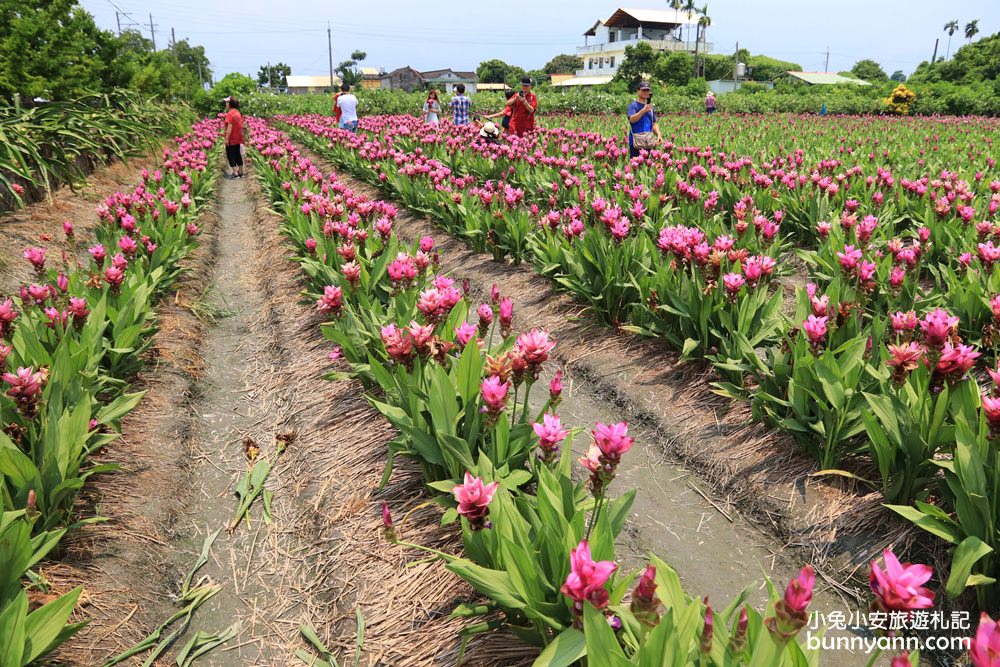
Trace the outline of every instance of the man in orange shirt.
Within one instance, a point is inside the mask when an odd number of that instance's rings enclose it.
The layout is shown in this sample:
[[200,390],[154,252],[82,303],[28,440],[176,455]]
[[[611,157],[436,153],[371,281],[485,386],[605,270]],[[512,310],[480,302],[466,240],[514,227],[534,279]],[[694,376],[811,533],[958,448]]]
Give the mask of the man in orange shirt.
[[531,79],[526,77],[521,80],[521,92],[509,98],[505,106],[511,108],[511,119],[510,123],[513,133],[520,136],[535,129],[535,117],[538,106],[537,96],[531,90]]

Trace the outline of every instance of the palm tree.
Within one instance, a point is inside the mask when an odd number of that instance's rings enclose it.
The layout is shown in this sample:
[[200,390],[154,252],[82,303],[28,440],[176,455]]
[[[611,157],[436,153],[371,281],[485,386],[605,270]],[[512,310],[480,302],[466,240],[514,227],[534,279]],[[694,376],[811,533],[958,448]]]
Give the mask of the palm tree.
[[[681,10],[684,4],[684,0],[668,0],[668,6],[673,9],[675,13]],[[679,32],[683,30],[683,27],[679,27]],[[678,40],[682,39],[678,35]]]
[[696,34],[695,51],[695,78],[697,78],[699,74],[698,47],[699,41],[704,41],[707,29],[711,24],[711,19],[707,13],[708,7],[706,3],[700,10],[701,16],[698,21]]
[[978,24],[978,18],[966,24],[964,32],[965,37],[968,39],[970,44],[974,36],[979,33]]
[[957,20],[953,20],[945,24],[944,29],[948,34],[949,39],[948,44],[946,56],[946,61],[950,54],[950,43],[952,35],[959,30],[959,24]]
[[686,14],[689,22],[688,29],[688,42],[690,42],[690,23],[692,16],[698,12],[697,8],[695,4],[695,0],[685,0],[683,10]]

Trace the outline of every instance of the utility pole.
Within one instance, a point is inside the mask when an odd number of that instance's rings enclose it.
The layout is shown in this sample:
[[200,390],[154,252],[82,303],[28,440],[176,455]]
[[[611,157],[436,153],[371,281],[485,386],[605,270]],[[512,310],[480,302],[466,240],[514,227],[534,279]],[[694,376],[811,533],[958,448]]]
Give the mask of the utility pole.
[[269,87],[273,90],[274,86],[273,79],[273,71],[271,67],[270,62],[267,63],[268,79],[268,83]]
[[332,46],[331,31],[329,21],[328,23],[328,52],[329,62],[330,80],[330,84],[331,90],[334,86],[334,73],[332,55]]
[[830,51],[828,46],[826,53],[826,63],[825,65],[824,72],[829,72],[829,63]]
[[120,15],[118,11],[116,11],[116,20],[118,31],[118,35],[120,38],[121,34]]
[[734,57],[734,82],[738,82],[739,78],[738,75],[739,53],[739,46],[737,41],[736,45],[736,49]]
[[202,69],[200,58],[197,61],[198,69],[199,83],[201,88],[204,89],[204,81]]
[[931,62],[932,66],[936,61],[936,55],[938,50],[939,38],[935,38],[935,44]]
[[156,51],[155,32],[155,26],[153,22],[153,18],[151,12],[149,15],[150,27],[152,42],[154,52]]
[[176,55],[176,47],[175,30],[172,26],[171,29],[171,48],[175,53]]

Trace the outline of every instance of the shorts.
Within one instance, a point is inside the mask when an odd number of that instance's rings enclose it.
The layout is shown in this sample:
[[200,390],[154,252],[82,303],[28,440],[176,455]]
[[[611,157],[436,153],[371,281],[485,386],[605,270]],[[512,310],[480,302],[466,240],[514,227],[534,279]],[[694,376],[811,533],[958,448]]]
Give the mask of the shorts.
[[353,133],[357,134],[358,124],[358,120],[353,120],[355,121],[341,122],[339,125],[340,129],[346,130]]
[[242,145],[239,144],[235,145],[226,145],[226,155],[230,167],[243,166]]

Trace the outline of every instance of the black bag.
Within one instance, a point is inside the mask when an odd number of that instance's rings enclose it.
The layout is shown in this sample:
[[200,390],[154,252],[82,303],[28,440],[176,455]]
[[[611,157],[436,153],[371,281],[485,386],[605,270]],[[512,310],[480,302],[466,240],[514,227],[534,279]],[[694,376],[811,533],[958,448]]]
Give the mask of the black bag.
[[510,115],[504,115],[501,122],[501,126],[506,130],[509,128],[511,117]]

